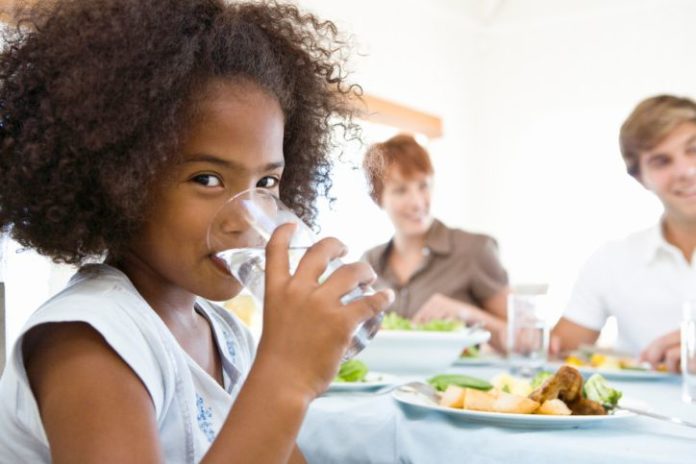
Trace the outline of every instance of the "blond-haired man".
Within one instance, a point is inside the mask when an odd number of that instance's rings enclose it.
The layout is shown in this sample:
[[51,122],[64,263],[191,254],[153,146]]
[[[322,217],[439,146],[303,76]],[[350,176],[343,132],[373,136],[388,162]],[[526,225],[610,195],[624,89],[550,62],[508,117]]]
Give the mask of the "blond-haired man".
[[558,341],[557,350],[572,349],[583,343],[594,343],[607,317],[616,315],[619,332],[616,349],[637,354],[654,365],[665,363],[673,372],[679,369],[679,326],[682,302],[689,298],[696,298],[696,103],[690,99],[661,95],[643,100],[625,121],[620,131],[620,147],[629,174],[657,196],[664,206],[662,218],[654,227],[631,235],[622,240],[608,243],[593,255],[580,273],[564,315],[553,330],[554,339]]

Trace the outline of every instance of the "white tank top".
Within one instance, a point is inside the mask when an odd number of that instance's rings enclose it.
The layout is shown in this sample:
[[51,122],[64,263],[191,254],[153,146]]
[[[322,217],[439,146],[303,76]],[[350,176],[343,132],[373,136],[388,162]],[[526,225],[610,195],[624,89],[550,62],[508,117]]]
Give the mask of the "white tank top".
[[180,346],[161,319],[140,295],[125,274],[109,265],[86,265],[73,277],[66,288],[39,308],[29,319],[14,346],[0,382],[0,463],[51,463],[50,450],[34,396],[30,390],[21,352],[23,335],[32,328],[44,323],[76,321],[87,323],[96,330],[130,367],[146,387],[153,401],[161,444],[166,462],[193,463],[200,461],[220,429],[253,361],[255,346],[251,335],[235,316],[203,299],[197,300],[197,309],[211,324],[222,361],[224,388],[195,363]]

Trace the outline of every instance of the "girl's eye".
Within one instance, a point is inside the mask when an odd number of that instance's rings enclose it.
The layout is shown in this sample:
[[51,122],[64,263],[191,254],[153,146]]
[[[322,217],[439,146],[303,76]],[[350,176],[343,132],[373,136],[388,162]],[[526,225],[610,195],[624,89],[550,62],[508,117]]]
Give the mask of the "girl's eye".
[[275,188],[279,185],[280,179],[276,177],[270,176],[266,176],[261,179],[257,182],[256,187],[260,188],[271,189]]
[[222,182],[219,177],[211,174],[199,174],[192,178],[193,181],[203,186],[208,187],[218,187],[222,185]]

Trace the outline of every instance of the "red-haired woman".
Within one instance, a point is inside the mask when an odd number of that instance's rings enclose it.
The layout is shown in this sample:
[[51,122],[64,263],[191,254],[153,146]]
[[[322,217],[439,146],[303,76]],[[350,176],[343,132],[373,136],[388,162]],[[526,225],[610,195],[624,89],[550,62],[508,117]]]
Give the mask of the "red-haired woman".
[[508,288],[507,274],[497,257],[497,243],[490,236],[449,228],[431,215],[430,206],[434,172],[428,153],[412,136],[402,134],[368,148],[363,164],[372,199],[386,212],[394,226],[395,232],[391,240],[368,251],[363,257],[375,270],[379,276],[376,287],[392,287],[396,293],[396,300],[392,307],[395,312],[416,322],[424,322],[434,319],[453,319],[471,323],[482,322],[492,333],[491,345],[500,350],[503,346]]

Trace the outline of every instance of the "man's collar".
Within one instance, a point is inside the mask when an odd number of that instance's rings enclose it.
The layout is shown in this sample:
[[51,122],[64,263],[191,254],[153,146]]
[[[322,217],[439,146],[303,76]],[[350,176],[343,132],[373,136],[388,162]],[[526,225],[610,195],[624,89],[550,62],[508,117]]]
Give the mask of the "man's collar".
[[673,256],[677,255],[681,257],[681,252],[673,245],[666,240],[664,232],[664,219],[661,219],[660,222],[648,230],[646,237],[645,258],[646,263],[651,263],[662,254],[667,254]]

